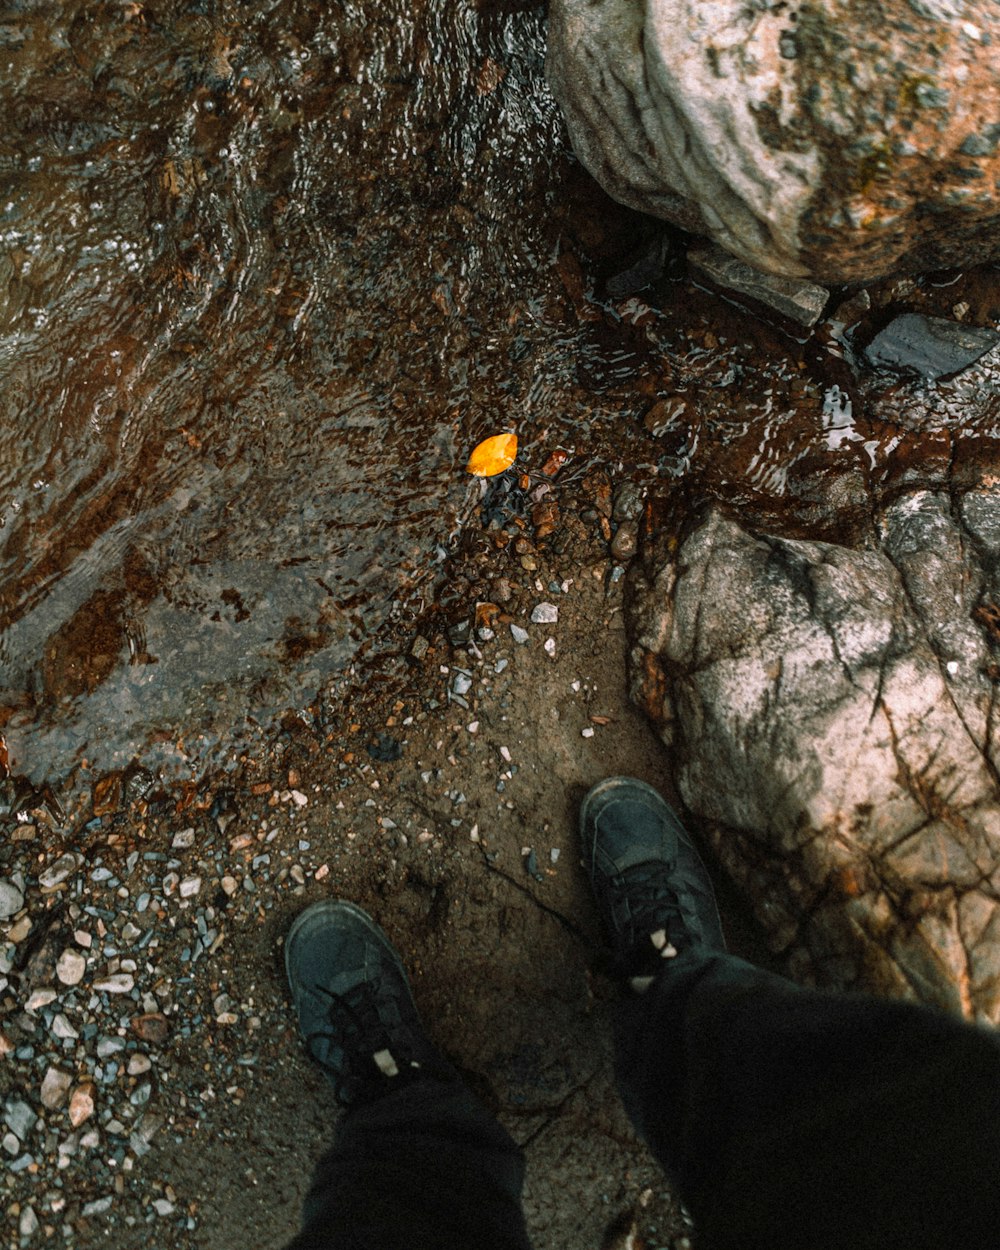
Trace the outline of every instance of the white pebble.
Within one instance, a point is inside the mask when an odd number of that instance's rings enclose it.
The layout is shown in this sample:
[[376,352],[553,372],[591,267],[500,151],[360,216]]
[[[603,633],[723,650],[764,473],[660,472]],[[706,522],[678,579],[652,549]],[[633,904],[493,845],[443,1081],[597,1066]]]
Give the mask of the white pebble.
[[581,732],[581,736],[585,738],[590,738],[594,736],[595,731],[593,727],[585,727]]
[[115,973],[103,978],[98,979],[93,982],[93,989],[98,992],[111,993],[128,993],[134,988],[134,976],[129,973]]
[[83,978],[86,966],[86,958],[78,951],[68,948],[60,955],[56,965],[56,976],[63,985],[77,985]]

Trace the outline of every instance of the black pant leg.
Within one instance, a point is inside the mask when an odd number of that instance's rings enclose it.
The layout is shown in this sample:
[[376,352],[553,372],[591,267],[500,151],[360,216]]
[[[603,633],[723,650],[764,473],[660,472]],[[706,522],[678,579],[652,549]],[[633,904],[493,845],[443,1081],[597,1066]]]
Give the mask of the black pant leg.
[[530,1250],[521,1204],[524,1164],[521,1149],[456,1076],[452,1080],[431,1078],[412,1082],[375,1100],[347,1111],[337,1126],[333,1148],[320,1161],[305,1205],[303,1230],[287,1250],[437,1250]]
[[911,1004],[807,990],[728,955],[680,956],[644,994],[624,1003],[617,1048],[620,1087],[627,1110],[676,1185],[694,1217],[703,1250],[844,1250],[945,1250],[994,1250],[1000,1242],[1000,1042],[996,1033]]

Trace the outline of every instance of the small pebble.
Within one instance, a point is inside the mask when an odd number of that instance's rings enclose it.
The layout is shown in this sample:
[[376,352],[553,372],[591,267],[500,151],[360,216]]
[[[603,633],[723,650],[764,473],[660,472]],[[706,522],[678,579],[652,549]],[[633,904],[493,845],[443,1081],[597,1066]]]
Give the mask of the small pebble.
[[74,853],[67,853],[56,860],[39,874],[39,884],[44,889],[52,889],[63,882],[77,870],[80,861]]
[[175,834],[171,844],[172,849],[187,849],[193,846],[195,838],[195,831],[192,826]]
[[130,1076],[142,1075],[150,1070],[152,1065],[148,1055],[137,1053],[131,1056],[127,1065],[127,1074]]
[[31,993],[25,1004],[25,1008],[28,1012],[33,1013],[50,1004],[58,997],[56,990],[49,988],[39,988]]
[[512,623],[510,626],[510,632],[515,643],[522,645],[528,642],[529,636],[528,632],[522,628]]
[[37,1116],[30,1106],[22,1100],[14,1097],[9,1097],[4,1104],[3,1119],[9,1129],[23,1143],[31,1132],[37,1120]]
[[56,976],[62,984],[70,986],[78,984],[83,978],[86,967],[86,958],[78,951],[68,947],[60,955],[56,965]]
[[533,608],[530,619],[532,623],[539,624],[546,624],[557,623],[559,616],[559,611],[558,606],[548,602],[541,602]]
[[134,988],[134,977],[129,973],[115,973],[93,981],[93,987],[95,991],[112,994],[128,993]]
[[22,907],[24,900],[23,893],[14,882],[6,878],[0,878],[0,919],[7,919],[13,917]]
[[70,1121],[73,1127],[77,1128],[93,1115],[95,1109],[94,1096],[94,1087],[90,1082],[78,1086],[73,1092],[70,1099],[69,1112]]
[[78,1032],[63,1013],[58,1013],[54,1018],[52,1022],[51,1029],[52,1033],[59,1039],[70,1039],[74,1040],[79,1038]]
[[158,1012],[149,1012],[132,1018],[131,1027],[139,1038],[155,1046],[159,1046],[166,1042],[169,1031],[169,1024],[165,1016]]
[[113,1201],[112,1197],[110,1195],[97,1199],[93,1200],[83,1205],[81,1212],[82,1216],[87,1217],[103,1214],[109,1210]]
[[49,1110],[54,1110],[61,1106],[65,1100],[72,1082],[72,1076],[54,1067],[49,1067],[43,1079],[40,1094],[42,1104]]
[[590,738],[594,736],[595,730],[591,727],[585,727],[581,732],[581,736],[585,738]]
[[180,897],[184,898],[188,898],[198,894],[201,888],[202,880],[201,876],[189,876],[180,881],[179,888]]

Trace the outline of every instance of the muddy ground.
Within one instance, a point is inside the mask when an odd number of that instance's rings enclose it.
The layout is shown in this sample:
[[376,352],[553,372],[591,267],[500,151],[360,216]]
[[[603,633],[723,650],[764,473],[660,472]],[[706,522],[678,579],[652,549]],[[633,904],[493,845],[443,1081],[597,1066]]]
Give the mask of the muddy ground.
[[[7,874],[23,884],[24,906],[8,929],[3,1092],[39,1116],[18,1142],[6,1138],[7,1244],[137,1247],[280,1247],[293,1232],[313,1165],[330,1139],[337,1113],[331,1091],[305,1054],[285,992],[280,943],[294,915],[316,897],[345,896],[368,908],[400,948],[429,1030],[527,1151],[527,1219],[537,1247],[594,1247],[633,1219],[650,1247],[683,1245],[685,1219],[658,1169],[632,1133],[614,1094],[609,1025],[615,997],[579,856],[575,814],[585,789],[608,773],[628,772],[670,791],[670,758],[625,694],[624,562],[612,555],[606,534],[628,530],[638,502],[634,485],[593,473],[564,503],[559,527],[549,536],[500,516],[487,531],[478,514],[449,562],[450,608],[403,622],[318,702],[233,761],[232,770],[181,791],[158,792],[140,772],[77,786],[72,809],[55,816],[44,804],[19,814]],[[736,901],[722,894],[737,947],[754,952],[754,936]],[[79,983],[63,984],[67,948],[87,962]],[[45,1104],[43,1084],[51,1068],[69,1078]],[[59,856],[75,844],[84,852],[60,881]],[[558,620],[533,624],[539,603],[558,609]],[[59,1014],[78,1036],[60,1038]]]

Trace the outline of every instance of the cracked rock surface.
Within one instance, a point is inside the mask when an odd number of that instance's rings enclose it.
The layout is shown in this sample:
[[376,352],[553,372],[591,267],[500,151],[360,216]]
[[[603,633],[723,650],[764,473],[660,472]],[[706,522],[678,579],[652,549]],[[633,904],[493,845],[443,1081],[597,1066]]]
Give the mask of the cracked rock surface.
[[701,233],[759,270],[826,283],[864,281],[894,273],[981,262],[997,254],[1000,213],[1000,91],[995,52],[1000,36],[1000,8],[990,0],[932,4],[929,0],[883,0],[876,10],[861,0],[821,0],[808,4],[746,3],[734,0],[552,0],[548,32],[548,76],[579,158],[610,194],[624,203]]
[[753,533],[714,509],[683,539],[652,543],[631,590],[631,693],[651,713],[675,758],[677,789],[705,828],[725,867],[746,890],[773,943],[798,979],[914,998],[983,1020],[1000,1022],[1000,790],[998,786],[1000,646],[1000,488],[983,486],[960,497],[928,490],[904,495],[883,509],[863,550]]

